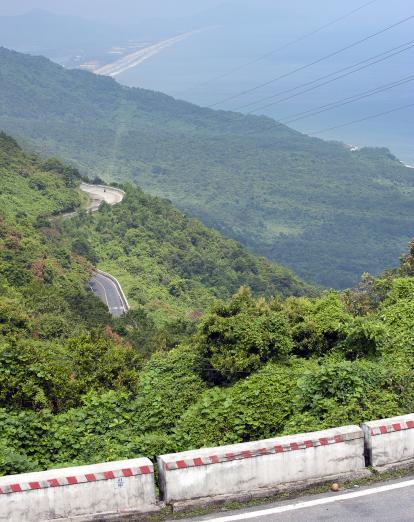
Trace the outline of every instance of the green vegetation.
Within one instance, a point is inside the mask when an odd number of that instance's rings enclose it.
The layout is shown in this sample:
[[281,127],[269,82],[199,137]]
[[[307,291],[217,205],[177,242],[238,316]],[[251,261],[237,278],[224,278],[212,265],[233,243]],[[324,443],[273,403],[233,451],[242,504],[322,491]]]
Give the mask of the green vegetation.
[[[309,289],[281,268],[245,252],[240,246],[179,213],[167,202],[146,195],[139,190],[128,186],[125,202],[112,208],[105,205],[95,215],[81,214],[67,221],[52,215],[80,207],[79,173],[54,159],[46,161],[24,154],[13,140],[2,134],[0,138],[0,173],[3,182],[0,191],[0,475],[46,468],[160,454],[200,446],[242,442],[414,412],[414,241],[399,267],[375,278],[365,274],[357,288],[340,293],[329,291],[317,296],[301,295]],[[133,296],[135,308],[119,320],[109,317],[103,305],[86,289],[93,259],[106,267],[119,264]],[[245,286],[230,295],[241,283],[250,284],[254,292]]]
[[[266,118],[205,109],[154,92],[123,87],[111,79],[76,70],[66,70],[45,59],[0,49],[0,115],[2,127],[43,154],[55,154],[73,163],[84,173],[114,181],[133,181],[152,193],[171,199],[176,206],[259,253],[288,266],[305,279],[336,288],[354,286],[362,272],[379,273],[387,266],[393,266],[412,234],[412,218],[414,211],[413,172],[401,165],[386,149],[364,149],[351,153],[341,144],[308,137]],[[124,270],[126,286],[132,287],[132,282]]]
[[116,276],[120,281],[133,308],[143,310],[155,323],[195,321],[214,300],[228,298],[243,285],[250,287],[255,295],[302,295],[312,291],[311,287],[304,284],[284,268],[248,252],[240,245],[207,228],[194,219],[188,218],[178,211],[167,201],[152,197],[129,185],[125,187],[126,195],[122,203],[113,207],[104,204],[98,213],[91,214],[82,213],[64,224],[66,234],[72,238],[74,251],[85,256],[101,268]]
[[[148,196],[135,187],[126,187],[127,195],[122,204],[112,208],[106,205],[92,215],[79,210],[84,197],[78,189],[80,178],[78,171],[52,158],[47,160],[25,154],[13,139],[0,133],[0,334],[0,375],[1,473],[13,473],[50,466],[112,458],[121,452],[164,450],[171,443],[163,430],[172,428],[181,414],[207,386],[202,377],[187,370],[198,363],[192,349],[163,353],[191,336],[202,313],[219,295],[228,296],[242,284],[249,284],[256,294],[301,295],[312,290],[283,268],[247,252],[239,245],[178,212],[170,203]],[[127,281],[133,282],[130,292],[135,308],[119,320],[111,318],[102,304],[86,288],[95,262],[119,265]],[[122,432],[121,439],[104,438],[119,425]],[[80,216],[63,219],[58,216],[76,209]],[[130,424],[139,421],[140,432],[129,432]],[[68,436],[74,443],[64,443]],[[159,402],[153,402],[155,392]],[[178,395],[175,386],[181,386]]]

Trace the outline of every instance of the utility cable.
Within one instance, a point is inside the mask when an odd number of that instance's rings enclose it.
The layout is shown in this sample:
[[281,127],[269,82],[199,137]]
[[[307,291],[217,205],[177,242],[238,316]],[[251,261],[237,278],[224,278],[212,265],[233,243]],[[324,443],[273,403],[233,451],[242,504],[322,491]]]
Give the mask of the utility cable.
[[359,123],[376,118],[386,115],[408,108],[413,107],[414,103],[405,105],[386,111],[372,115],[356,120],[342,124],[320,130],[315,132],[308,133],[306,134],[316,135],[341,128]]
[[[411,42],[407,42],[411,44],[402,44],[407,47],[401,49],[401,45],[396,48],[400,50],[390,55],[390,51],[386,51],[387,56],[379,60],[372,62],[365,66],[336,77],[328,81],[297,93],[262,107],[263,108],[270,106],[295,97],[300,95],[306,92],[316,89],[321,86],[332,82],[338,80],[338,79],[351,74],[369,66],[389,58],[394,55],[399,54],[409,49],[414,48],[414,40]],[[285,125],[289,123],[284,120],[279,121],[275,120],[271,121],[267,128],[262,129],[262,133],[268,130],[272,130],[276,126],[280,126]],[[255,130],[245,133],[245,135],[253,134],[257,134],[258,130],[256,128]],[[309,111],[304,111],[303,113],[299,113],[296,115],[307,113],[313,111],[315,111],[319,108],[316,108]],[[361,92],[361,95],[356,95],[351,98],[360,96],[362,97],[365,94]],[[404,79],[397,82],[396,83],[402,82],[403,80],[407,80],[408,77]],[[307,83],[314,83],[319,80],[315,80]],[[383,86],[373,90],[381,89],[386,86]],[[326,76],[330,76],[337,73],[332,73]],[[253,114],[253,111],[252,111],[246,114]],[[370,57],[368,60],[364,60],[364,62],[372,59]],[[333,103],[340,103],[339,99],[338,101]],[[356,66],[351,66],[352,68]],[[345,102],[345,100],[340,100]],[[349,69],[350,67],[345,68]]]
[[371,90],[363,92],[363,93],[332,102],[316,108],[279,120],[278,121],[286,125],[327,111],[364,99],[368,98],[377,94],[382,93],[410,82],[414,81],[414,76],[410,76],[394,82]]
[[307,69],[328,59],[338,55],[367,41],[395,28],[413,19],[414,15],[411,15],[403,19],[363,38],[346,46],[328,54],[320,58],[290,71],[261,84],[228,97],[206,107],[209,108],[213,108],[223,103],[227,102],[253,92],[290,76],[296,73]]
[[301,88],[313,85],[318,82],[331,77],[337,74],[346,71],[350,71],[346,74],[340,75],[333,79],[315,86],[309,89],[304,90],[292,96],[264,105],[260,106],[249,111],[250,114],[287,100],[328,84],[332,82],[360,71],[364,69],[407,51],[414,47],[414,40],[410,41],[393,48],[353,64],[340,69],[299,85],[295,87],[287,89],[261,99],[234,108],[233,111],[238,111],[257,104],[264,101],[268,101],[284,94],[288,94]]
[[264,60],[269,57],[310,37],[328,28],[358,12],[368,6],[378,2],[378,0],[371,0],[363,4],[349,12],[301,36],[282,45],[281,46],[258,57],[233,68],[220,75],[216,76],[211,79],[198,84],[197,88],[218,81],[231,75],[247,67]]

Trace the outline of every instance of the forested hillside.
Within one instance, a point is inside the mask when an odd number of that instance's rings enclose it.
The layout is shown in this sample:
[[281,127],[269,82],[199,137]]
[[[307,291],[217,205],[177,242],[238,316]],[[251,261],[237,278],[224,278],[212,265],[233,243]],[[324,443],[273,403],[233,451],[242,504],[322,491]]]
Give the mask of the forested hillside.
[[[229,296],[242,284],[248,284],[256,294],[299,295],[313,291],[285,269],[247,252],[240,246],[179,213],[171,204],[146,195],[137,188],[127,187],[126,202],[114,208],[106,206],[92,216],[80,209],[85,196],[77,189],[81,180],[78,171],[54,158],[46,159],[26,154],[12,138],[0,132],[0,454],[0,472],[12,473],[51,465],[53,449],[46,433],[53,433],[52,423],[63,421],[65,430],[69,425],[58,415],[89,403],[89,398],[117,396],[115,403],[121,408],[136,392],[141,369],[153,352],[170,349],[190,336],[207,307],[221,296]],[[120,319],[111,318],[104,306],[89,290],[87,284],[95,263],[112,264],[126,280],[134,309]],[[80,216],[64,220],[61,215],[77,209]],[[65,445],[56,432],[54,446],[64,451]],[[69,443],[67,457],[58,452],[68,462],[74,459],[73,448]]]
[[[64,220],[56,214],[81,206],[78,172],[55,159],[44,160],[25,154],[10,137],[0,134],[0,436],[0,475],[52,467],[154,455],[201,446],[246,441],[412,412],[414,408],[414,243],[398,268],[375,278],[366,275],[355,289],[340,293],[330,292],[314,297],[286,295],[309,290],[282,269],[243,251],[239,246],[177,212],[171,205],[128,186],[125,201],[114,208],[104,206],[95,214]],[[94,262],[121,268],[136,308],[118,320],[109,317],[103,305],[85,288]],[[253,286],[256,296],[245,286],[230,296],[241,282]],[[196,307],[204,314],[187,314]]]
[[363,272],[379,273],[385,266],[393,266],[412,233],[412,218],[414,211],[413,170],[403,167],[386,149],[365,149],[351,153],[341,144],[314,139],[294,131],[269,119],[201,108],[154,92],[123,87],[111,79],[76,70],[66,70],[45,59],[0,49],[0,125],[45,155],[56,154],[71,161],[85,173],[116,181],[131,180],[154,194],[169,198],[177,206],[254,250],[292,268],[306,279],[337,288],[352,286]]
[[202,225],[195,219],[184,216],[167,201],[149,196],[139,189],[129,185],[125,187],[126,195],[122,203],[113,207],[106,205],[96,214],[82,214],[65,223],[65,230],[73,239],[74,247],[94,263],[117,277],[121,283],[133,307],[144,309],[158,324],[175,320],[196,318],[216,299],[228,298],[243,285],[250,287],[255,295],[274,296],[302,295],[315,292],[310,286],[303,283],[285,268],[252,254],[236,242],[228,239]]

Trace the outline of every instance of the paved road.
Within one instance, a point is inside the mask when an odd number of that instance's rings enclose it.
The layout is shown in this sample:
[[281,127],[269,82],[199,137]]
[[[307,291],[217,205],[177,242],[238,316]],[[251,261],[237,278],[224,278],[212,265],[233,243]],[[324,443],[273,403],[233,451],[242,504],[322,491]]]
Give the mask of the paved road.
[[89,282],[90,289],[95,293],[108,308],[109,311],[113,316],[118,317],[128,310],[125,305],[117,285],[108,277],[97,272]]
[[[93,277],[89,282],[90,289],[94,292],[107,307],[109,311],[113,316],[118,317],[129,309],[123,298],[119,287],[111,278],[103,274],[95,273]],[[92,212],[98,210],[101,203],[104,201],[110,205],[114,205],[121,202],[124,196],[123,191],[110,187],[93,185],[82,183],[79,188],[89,196],[89,202],[86,208]]]
[[273,522],[318,522],[322,521],[337,522],[352,522],[356,521],[373,522],[385,521],[390,522],[410,522],[414,520],[414,476],[405,479],[382,483],[378,483],[372,486],[356,488],[337,493],[330,492],[322,495],[302,497],[293,502],[289,501],[238,511],[217,514],[186,520],[197,521],[233,522],[242,521]]
[[82,183],[79,188],[89,196],[89,202],[87,206],[88,210],[93,211],[98,210],[100,204],[104,201],[110,205],[113,205],[119,203],[123,200],[124,195],[123,191],[112,187],[100,186]]

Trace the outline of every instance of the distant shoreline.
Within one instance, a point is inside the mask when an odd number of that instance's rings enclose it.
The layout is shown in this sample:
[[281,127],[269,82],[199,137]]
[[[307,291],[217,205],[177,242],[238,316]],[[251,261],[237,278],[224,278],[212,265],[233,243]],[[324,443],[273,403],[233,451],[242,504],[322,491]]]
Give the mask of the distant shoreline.
[[145,61],[166,49],[196,34],[207,30],[208,28],[201,29],[192,31],[185,33],[179,35],[138,50],[128,54],[116,61],[101,67],[93,71],[96,74],[109,76],[113,77],[121,74],[132,68],[134,68],[140,65]]

